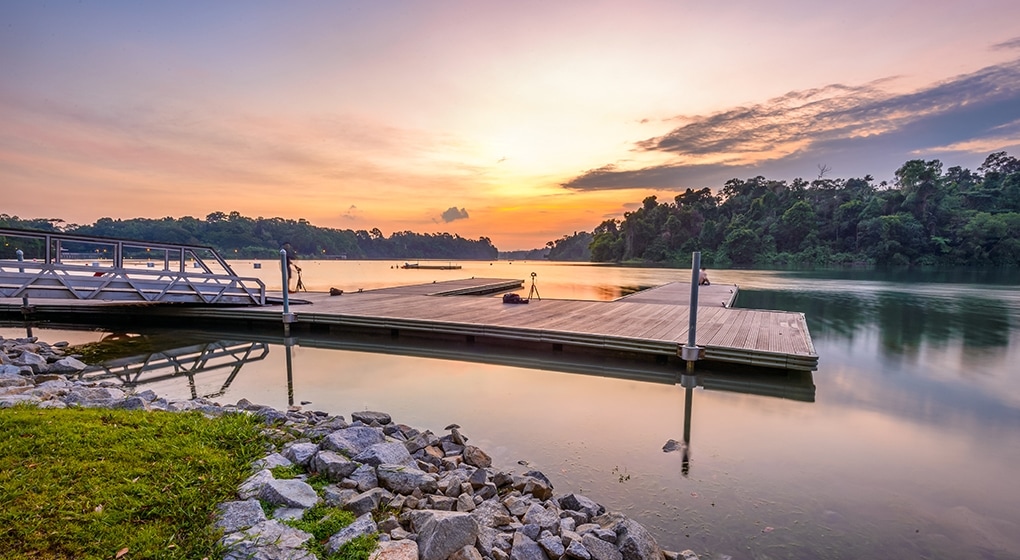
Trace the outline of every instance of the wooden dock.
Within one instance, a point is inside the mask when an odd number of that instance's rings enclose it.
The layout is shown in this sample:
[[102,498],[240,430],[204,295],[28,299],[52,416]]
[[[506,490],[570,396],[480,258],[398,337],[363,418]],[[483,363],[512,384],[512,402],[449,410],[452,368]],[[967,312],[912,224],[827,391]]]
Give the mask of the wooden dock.
[[[651,355],[675,359],[688,337],[690,285],[683,283],[671,283],[608,302],[546,299],[532,299],[529,304],[504,304],[500,298],[480,295],[517,290],[524,285],[522,280],[476,278],[371,290],[334,296],[324,293],[303,293],[292,295],[290,310],[295,316],[294,329],[327,330],[334,328],[387,330],[393,334],[408,333],[440,337],[462,336],[467,342],[494,341],[546,345],[555,350],[571,347]],[[699,288],[697,344],[705,349],[704,360],[801,371],[816,371],[818,360],[802,313],[731,308],[739,290],[733,285],[712,285]],[[137,304],[128,306],[114,302],[70,302],[55,304],[33,300],[35,317],[59,317],[66,321],[72,315],[180,318],[211,320],[239,324],[281,324],[281,306],[243,307]],[[0,304],[0,312],[21,314],[20,303]]]

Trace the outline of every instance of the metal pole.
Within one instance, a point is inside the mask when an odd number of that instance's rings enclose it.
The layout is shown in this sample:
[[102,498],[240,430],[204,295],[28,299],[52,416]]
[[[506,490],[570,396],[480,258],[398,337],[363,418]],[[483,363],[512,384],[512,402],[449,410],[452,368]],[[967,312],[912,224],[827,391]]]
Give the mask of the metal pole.
[[696,346],[696,332],[700,270],[701,252],[694,252],[692,260],[692,273],[690,303],[689,320],[688,343],[682,349],[681,356],[687,363],[687,371],[691,373],[694,369],[694,362],[699,359],[701,349]]
[[289,311],[289,269],[287,261],[287,253],[286,249],[280,249],[281,260],[281,264],[283,287],[283,312],[282,319],[284,326],[285,337],[290,335],[290,324],[296,321],[295,315]]
[[[24,253],[22,249],[17,249],[16,252],[17,260],[20,262],[24,262]],[[29,304],[27,295],[22,296],[23,307],[23,311],[27,311]],[[19,266],[19,273],[24,273],[24,268]]]

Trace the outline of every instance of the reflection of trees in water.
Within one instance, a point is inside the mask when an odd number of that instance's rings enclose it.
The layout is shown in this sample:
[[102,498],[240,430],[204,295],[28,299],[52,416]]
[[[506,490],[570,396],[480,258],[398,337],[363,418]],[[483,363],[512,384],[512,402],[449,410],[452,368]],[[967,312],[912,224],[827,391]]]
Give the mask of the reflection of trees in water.
[[852,341],[857,334],[876,327],[881,337],[881,348],[888,353],[913,355],[922,344],[943,347],[958,340],[966,348],[1008,347],[1013,326],[1008,307],[998,300],[971,296],[948,298],[889,291],[879,293],[873,297],[852,293],[772,291],[741,290],[736,306],[763,309],[779,309],[805,313],[812,336],[819,338],[845,338]]

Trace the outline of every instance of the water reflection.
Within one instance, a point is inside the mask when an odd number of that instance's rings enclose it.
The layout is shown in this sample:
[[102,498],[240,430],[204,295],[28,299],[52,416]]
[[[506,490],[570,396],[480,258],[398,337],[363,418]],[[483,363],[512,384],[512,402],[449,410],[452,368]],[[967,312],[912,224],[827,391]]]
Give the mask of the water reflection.
[[[265,359],[269,353],[269,345],[264,342],[253,342],[234,339],[215,339],[200,335],[172,335],[161,334],[145,335],[122,333],[111,333],[91,346],[98,352],[118,352],[122,354],[91,365],[79,374],[78,378],[96,381],[103,380],[117,380],[128,390],[169,380],[180,380],[185,383],[192,398],[215,398],[225,395],[244,365]],[[200,374],[212,374],[225,371],[228,375],[216,391],[199,393],[196,376]],[[142,352],[134,352],[138,348],[145,348]]]
[[748,308],[793,310],[805,313],[812,338],[843,338],[851,340],[874,329],[879,331],[882,352],[894,356],[916,356],[921,345],[928,344],[937,348],[958,342],[971,349],[1005,347],[1010,344],[1010,333],[1014,327],[1008,307],[1000,300],[971,295],[940,297],[927,293],[912,293],[892,291],[868,292],[834,292],[740,290],[736,306]]
[[[510,366],[662,384],[688,383],[709,390],[731,392],[813,402],[816,395],[812,372],[791,371],[749,370],[734,366],[710,369],[699,366],[697,375],[682,375],[679,365],[652,360],[638,360],[626,357],[602,356],[594,358],[581,351],[535,351],[512,347],[488,346],[480,348],[476,344],[404,336],[397,338],[367,335],[286,337],[256,332],[206,332],[176,332],[171,336],[164,333],[137,334],[115,333],[92,345],[94,351],[117,355],[85,370],[81,377],[91,379],[118,379],[129,389],[174,378],[185,379],[189,387],[195,388],[195,375],[229,369],[229,375],[219,391],[201,395],[192,390],[192,396],[216,397],[228,395],[228,388],[245,364],[266,359],[272,346],[281,346],[285,351],[287,403],[294,405],[294,378],[293,349],[298,347],[406,356]],[[146,347],[147,352],[134,352],[132,348]]]

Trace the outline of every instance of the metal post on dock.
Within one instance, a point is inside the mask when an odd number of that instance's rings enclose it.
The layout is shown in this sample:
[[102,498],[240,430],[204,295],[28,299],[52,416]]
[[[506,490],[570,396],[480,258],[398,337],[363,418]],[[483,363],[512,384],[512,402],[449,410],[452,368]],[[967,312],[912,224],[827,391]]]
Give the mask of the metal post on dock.
[[[29,308],[29,303],[28,296],[24,295],[22,298],[23,306],[23,312],[27,312]],[[22,249],[17,249],[16,252],[17,260],[20,262],[24,262],[24,253]],[[24,268],[19,266],[19,273],[24,273]]]
[[700,357],[701,349],[696,346],[696,333],[700,272],[701,252],[693,252],[692,263],[692,273],[690,303],[689,322],[688,343],[682,347],[681,358],[687,362],[687,372],[693,372],[694,368],[694,364]]
[[291,313],[289,309],[289,269],[287,259],[287,253],[286,249],[280,249],[281,260],[281,264],[283,287],[283,311],[282,318],[285,336],[290,336],[290,324],[296,322],[296,318],[295,314]]

